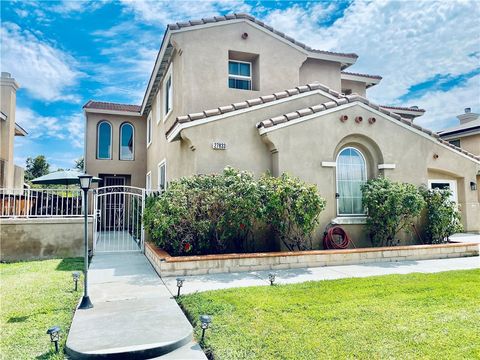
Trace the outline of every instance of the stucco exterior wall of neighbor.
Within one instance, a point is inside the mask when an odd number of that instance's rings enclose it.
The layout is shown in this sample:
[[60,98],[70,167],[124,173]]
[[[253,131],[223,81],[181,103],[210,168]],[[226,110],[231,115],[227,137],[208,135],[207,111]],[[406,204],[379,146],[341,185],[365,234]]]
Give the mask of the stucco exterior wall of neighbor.
[[366,97],[366,87],[365,83],[349,80],[341,80],[341,86],[342,92],[341,90],[342,93],[344,89],[351,89],[352,93],[356,93],[360,95],[361,96]]
[[[0,261],[14,261],[49,258],[60,257],[75,257],[84,255],[84,222],[83,218],[73,219],[61,219],[49,218],[41,219],[37,218],[35,219],[0,219],[1,236],[0,237],[1,244]],[[89,247],[91,250],[93,235],[93,221],[89,219]]]
[[340,78],[341,72],[341,64],[337,62],[334,62],[317,59],[308,58],[302,65],[299,70],[299,78],[300,80],[299,85],[303,85],[315,82],[319,82],[336,91],[341,92],[341,82]]
[[476,135],[467,136],[463,137],[460,138],[460,147],[476,155],[480,156],[480,134],[476,134]]
[[[346,146],[356,147],[365,155],[368,164],[367,173],[369,179],[380,173],[396,181],[408,182],[417,185],[427,184],[429,179],[428,169],[448,174],[457,180],[459,206],[462,212],[462,220],[467,231],[480,231],[480,208],[477,192],[470,190],[469,183],[475,179],[480,165],[458,153],[451,151],[434,140],[420,136],[412,131],[403,127],[399,122],[393,122],[358,105],[349,108],[341,109],[292,125],[278,128],[264,135],[278,152],[278,167],[280,172],[289,172],[308,182],[317,184],[321,195],[327,199],[327,206],[320,219],[319,236],[328,223],[337,216],[335,194],[336,190],[335,181],[336,172],[334,167],[322,167],[322,162],[335,162],[339,151]],[[361,233],[360,227],[348,225],[343,225],[347,229],[366,242]],[[395,169],[377,170],[380,163],[395,164]],[[378,120],[371,126],[366,119],[373,116]],[[344,123],[340,122],[340,115],[347,115],[350,119]],[[364,120],[360,125],[354,121],[356,116],[362,116]]]
[[[0,187],[7,188],[14,188],[14,173],[15,169],[14,160],[14,145],[16,102],[16,93],[18,86],[14,79],[7,77],[6,78],[2,72],[2,76],[0,79],[1,96],[0,97],[0,110],[7,116],[7,120],[0,120],[0,160],[4,162],[3,167],[3,184],[0,183]],[[23,186],[23,181],[21,187]]]
[[[85,165],[88,173],[95,176],[102,174],[131,175],[131,179],[128,185],[140,187],[145,187],[146,147],[146,122],[145,118],[141,117],[107,114],[87,113],[86,152]],[[97,124],[103,120],[109,121],[112,126],[112,160],[100,160],[96,158],[97,146]],[[134,127],[134,161],[120,160],[119,156],[120,126],[125,122],[130,122]]]

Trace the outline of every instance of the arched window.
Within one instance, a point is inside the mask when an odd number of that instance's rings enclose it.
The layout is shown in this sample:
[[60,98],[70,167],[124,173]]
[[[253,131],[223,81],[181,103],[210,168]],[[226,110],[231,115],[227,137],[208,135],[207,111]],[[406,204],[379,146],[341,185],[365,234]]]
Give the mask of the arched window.
[[132,124],[128,123],[123,123],[120,128],[120,160],[134,160],[134,129]]
[[112,129],[110,123],[106,121],[103,121],[98,124],[97,131],[97,159],[111,159],[112,139]]
[[365,211],[362,202],[362,197],[361,186],[367,181],[366,162],[364,157],[360,151],[351,147],[347,147],[342,150],[337,157],[336,166],[337,207],[338,215],[364,215]]

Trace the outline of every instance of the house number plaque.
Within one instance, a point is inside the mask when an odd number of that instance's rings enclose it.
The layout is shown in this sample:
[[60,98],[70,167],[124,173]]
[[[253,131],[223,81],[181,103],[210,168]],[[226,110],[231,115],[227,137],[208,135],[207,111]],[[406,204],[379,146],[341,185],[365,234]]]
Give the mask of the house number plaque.
[[212,148],[215,150],[226,150],[227,146],[226,143],[222,142],[213,142],[212,144]]

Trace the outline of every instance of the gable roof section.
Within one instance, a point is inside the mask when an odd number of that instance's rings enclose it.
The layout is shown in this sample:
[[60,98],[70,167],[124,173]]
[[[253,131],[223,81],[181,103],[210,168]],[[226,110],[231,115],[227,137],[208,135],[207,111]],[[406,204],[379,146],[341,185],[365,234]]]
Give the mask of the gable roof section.
[[344,80],[357,81],[366,83],[366,87],[368,88],[377,85],[382,79],[382,77],[378,75],[374,75],[358,73],[342,71],[341,74],[341,79]]
[[119,103],[105,102],[89,100],[83,107],[86,112],[99,113],[109,113],[116,114],[125,113],[125,115],[133,115],[140,116],[141,105],[123,104]]
[[371,102],[365,98],[356,94],[351,95],[340,95],[337,99],[321,104],[298,110],[290,113],[275,117],[260,122],[256,125],[261,134],[267,132],[272,128],[275,128],[283,124],[286,124],[291,121],[299,122],[303,116],[305,117],[344,105],[356,103],[380,113],[393,119],[418,131],[419,131],[451,149],[464,155],[480,163],[480,156],[477,156],[463,149],[449,143],[448,141],[441,139],[439,135],[430,130],[420,126],[407,119],[403,118],[394,112],[388,110],[381,106]]
[[323,95],[332,99],[340,97],[339,93],[319,83],[306,84],[308,85],[299,86],[272,94],[240,102],[227,105],[212,109],[206,110],[202,112],[194,113],[177,117],[171,127],[167,130],[166,135],[167,138],[171,138],[171,134],[179,129],[179,125],[194,122],[200,124],[199,120],[204,120],[223,115],[228,113],[235,114],[245,109],[254,108],[267,103],[274,103],[278,101],[287,101],[291,98],[296,97],[301,94],[307,95],[309,93],[319,92]]
[[170,42],[170,34],[182,31],[193,30],[197,28],[211,26],[222,25],[228,22],[234,22],[245,21],[249,22],[258,28],[278,38],[296,48],[312,56],[332,61],[341,61],[345,68],[354,63],[359,56],[354,53],[343,53],[314,49],[277,30],[261,21],[248,14],[242,13],[235,13],[226,15],[187,21],[167,25],[157,57],[145,93],[141,108],[142,113],[149,110],[159,84],[165,73],[173,53],[173,48]]
[[472,135],[476,133],[480,133],[480,116],[478,119],[461,124],[443,130],[438,132],[438,133],[441,137],[445,137],[467,135]]

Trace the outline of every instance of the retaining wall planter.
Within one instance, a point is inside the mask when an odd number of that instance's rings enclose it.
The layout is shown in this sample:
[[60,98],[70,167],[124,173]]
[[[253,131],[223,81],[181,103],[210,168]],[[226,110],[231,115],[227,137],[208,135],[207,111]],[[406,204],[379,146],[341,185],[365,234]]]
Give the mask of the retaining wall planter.
[[419,260],[479,256],[479,244],[473,243],[454,243],[434,245],[422,245],[387,247],[367,248],[340,250],[319,250],[292,252],[280,252],[191,256],[174,257],[150,243],[146,243],[145,254],[158,273],[162,276],[193,275],[264,270],[290,269],[296,268],[359,264],[388,261],[392,262],[408,260]]

